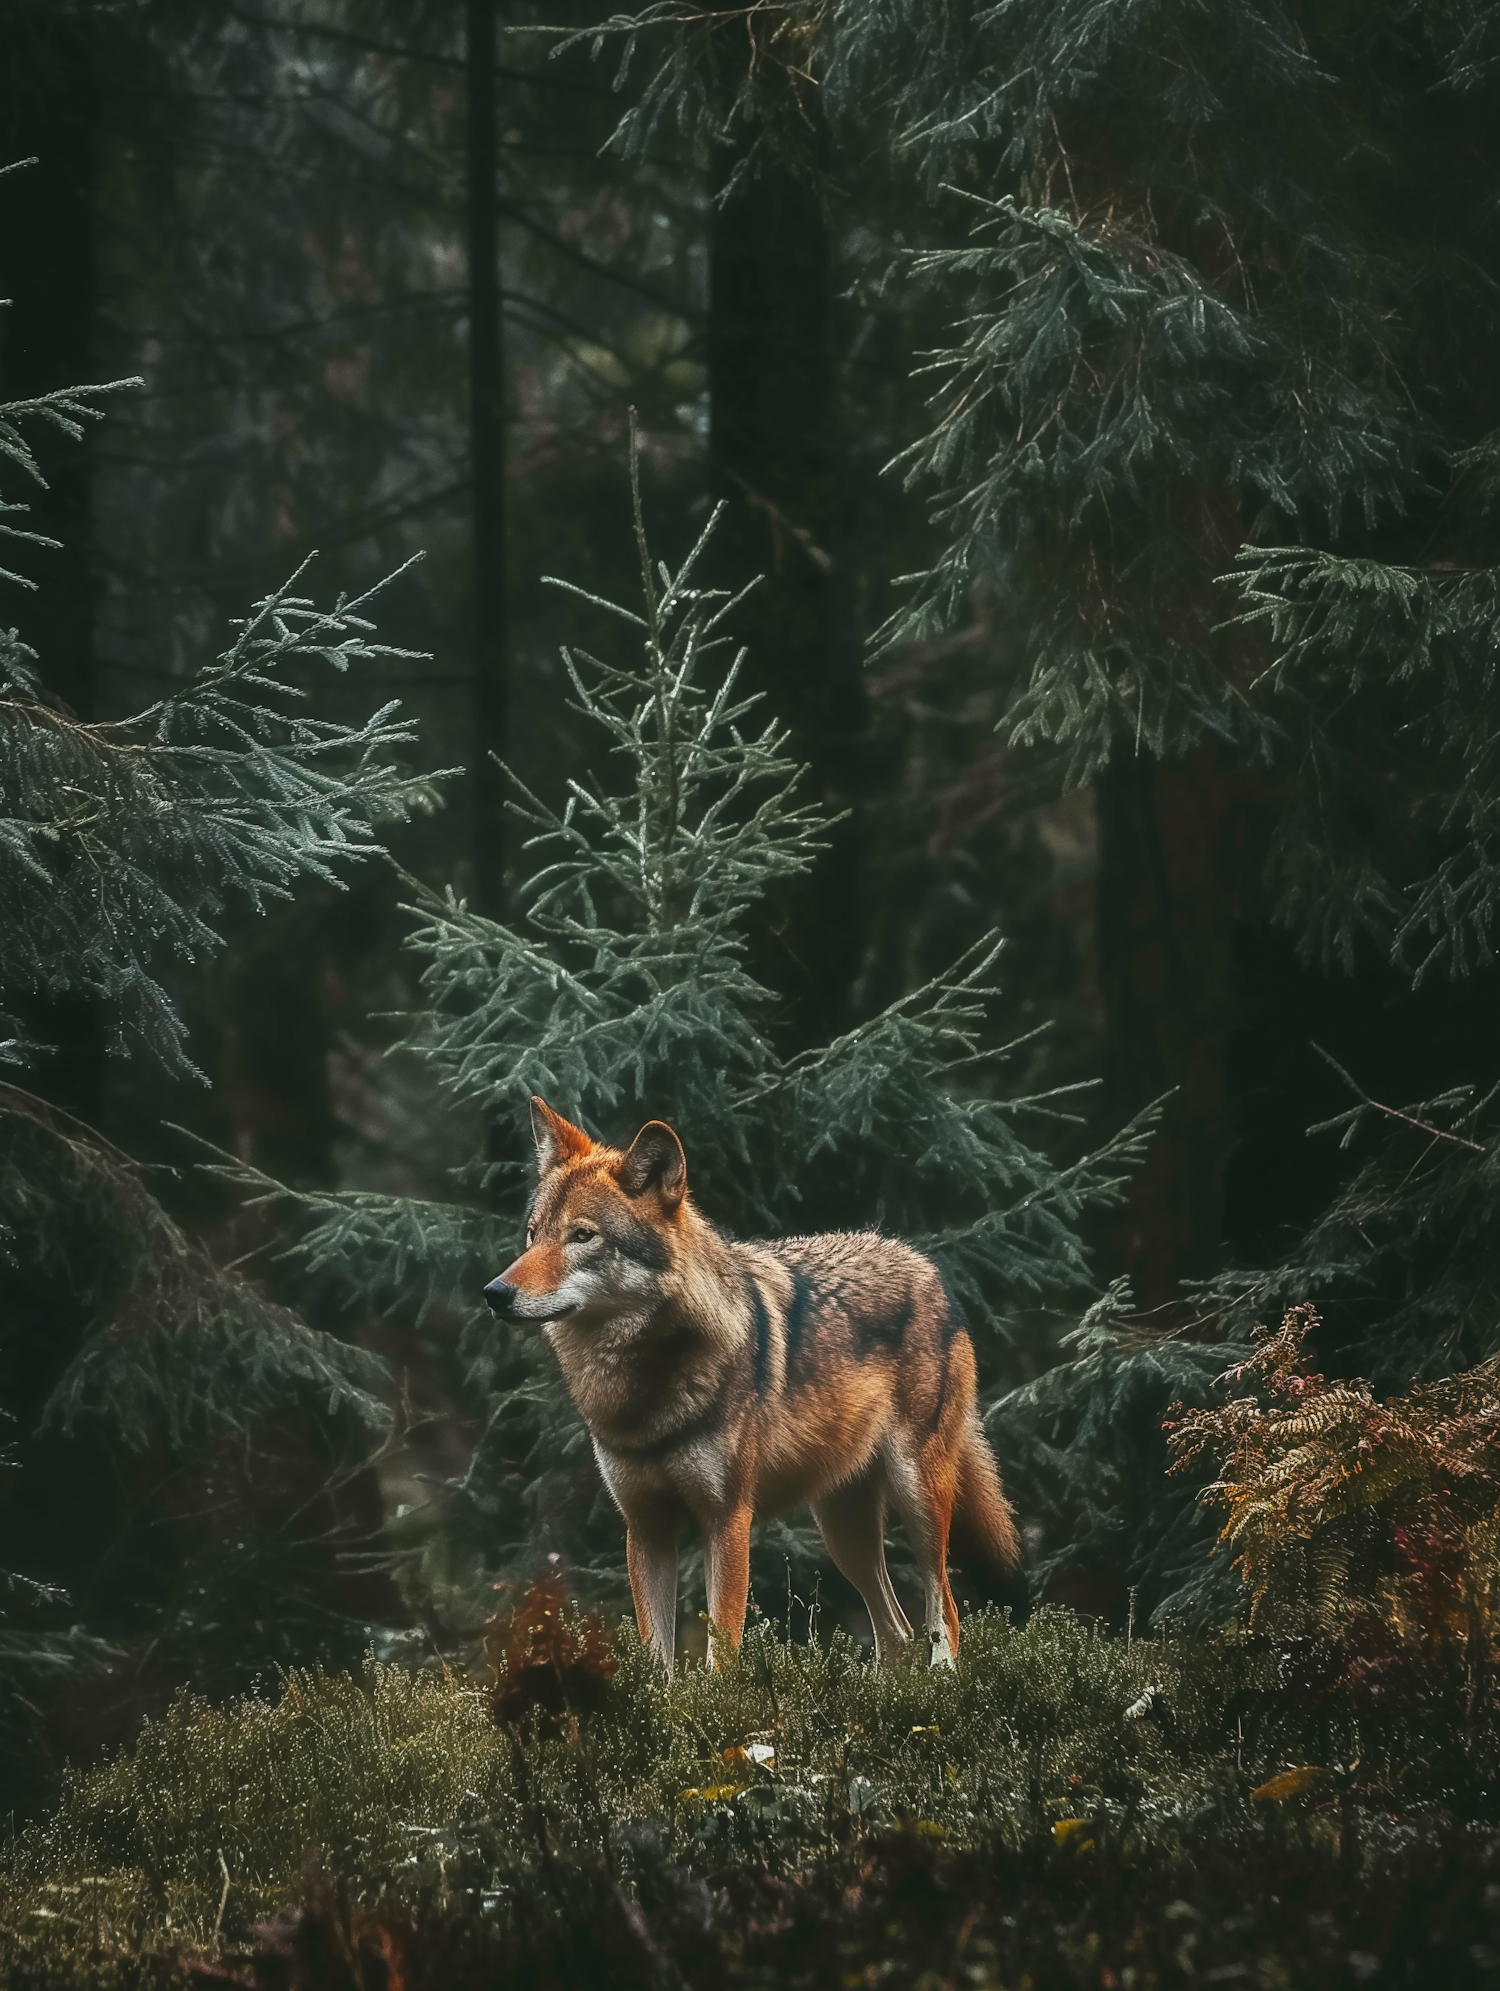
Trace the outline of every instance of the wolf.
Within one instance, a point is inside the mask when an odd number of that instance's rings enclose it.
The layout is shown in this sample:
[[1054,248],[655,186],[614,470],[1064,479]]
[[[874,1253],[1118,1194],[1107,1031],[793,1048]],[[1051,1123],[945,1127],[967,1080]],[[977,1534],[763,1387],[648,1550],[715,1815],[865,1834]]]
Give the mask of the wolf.
[[543,1326],[592,1442],[602,1475],[626,1522],[628,1571],[640,1637],[670,1669],[674,1659],[680,1534],[692,1522],[705,1534],[711,1664],[738,1648],[746,1614],[752,1520],[809,1506],[831,1559],[864,1598],[880,1659],[896,1656],[914,1637],[886,1571],[885,1520],[892,1507],[904,1522],[922,1575],[926,1629],[935,1663],[954,1663],[960,1624],[946,1568],[949,1547],[999,1586],[1015,1586],[1022,1565],[1015,1523],[975,1409],[975,1354],[963,1318],[937,1267],[916,1249],[874,1233],[837,1233],[744,1243],[725,1236],[698,1210],[689,1192],[683,1143],[665,1122],[647,1123],[624,1152],[599,1144],[537,1097],[530,1102],[539,1176],[520,1256],[483,1289],[491,1310],[505,1321]]

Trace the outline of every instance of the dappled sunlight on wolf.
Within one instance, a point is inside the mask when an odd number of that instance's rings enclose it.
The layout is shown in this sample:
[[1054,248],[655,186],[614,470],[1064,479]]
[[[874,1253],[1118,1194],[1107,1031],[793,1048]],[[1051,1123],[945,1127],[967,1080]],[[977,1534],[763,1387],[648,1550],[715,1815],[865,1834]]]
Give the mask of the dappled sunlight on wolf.
[[810,1506],[830,1557],[866,1601],[880,1657],[896,1655],[913,1637],[885,1567],[885,1519],[893,1510],[905,1525],[922,1576],[925,1624],[937,1661],[953,1662],[960,1623],[947,1576],[948,1552],[997,1587],[1019,1585],[1020,1553],[1014,1520],[975,1410],[975,1353],[961,1314],[936,1265],[912,1247],[868,1232],[745,1242],[725,1238],[692,1203],[682,1142],[663,1122],[648,1123],[625,1152],[600,1145],[537,1098],[530,1110],[540,1172],[522,1253],[484,1292],[498,1317],[544,1326],[626,1526],[629,1575],[640,1634],[669,1666],[675,1654],[679,1536],[692,1523],[705,1534],[709,1617],[718,1641],[739,1646],[747,1602],[752,1521]]

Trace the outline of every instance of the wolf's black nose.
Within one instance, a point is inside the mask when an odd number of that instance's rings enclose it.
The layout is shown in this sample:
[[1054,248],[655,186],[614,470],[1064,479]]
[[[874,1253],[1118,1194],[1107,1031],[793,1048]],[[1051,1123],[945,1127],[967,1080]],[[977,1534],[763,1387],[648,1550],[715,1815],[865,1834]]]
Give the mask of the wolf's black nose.
[[497,1277],[483,1289],[484,1296],[490,1308],[497,1316],[509,1317],[513,1312],[518,1289],[501,1277]]

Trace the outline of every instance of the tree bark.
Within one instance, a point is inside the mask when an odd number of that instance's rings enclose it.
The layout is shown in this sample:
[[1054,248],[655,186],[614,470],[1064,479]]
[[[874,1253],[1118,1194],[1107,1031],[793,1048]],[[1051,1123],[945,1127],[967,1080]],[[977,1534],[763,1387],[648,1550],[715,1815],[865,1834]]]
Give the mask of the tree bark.
[[[0,6],[6,58],[0,89],[0,165],[35,157],[38,163],[0,181],[5,257],[4,294],[12,300],[0,313],[0,400],[27,398],[93,378],[97,288],[94,194],[98,102],[91,39],[85,24],[56,17],[45,5]],[[6,584],[3,613],[37,654],[42,681],[82,719],[96,716],[94,637],[96,586],[88,447],[34,426],[31,432],[48,488],[7,480],[2,496],[31,508],[18,524],[61,542],[52,550],[9,541],[3,562],[36,583],[35,592]],[[81,995],[41,1001],[31,1023],[41,1037],[58,1047],[37,1080],[47,1096],[86,1121],[99,1118],[104,1080],[105,1034],[100,1005]]]
[[1226,1262],[1225,1172],[1237,1135],[1237,1114],[1229,1080],[1229,1044],[1243,1007],[1233,937],[1265,845],[1262,785],[1207,747],[1167,764],[1121,740],[1095,789],[1099,842],[1096,913],[1097,954],[1104,1015],[1106,1089],[1114,1122],[1167,1092],[1164,1116],[1113,1236],[1111,1257],[1132,1279],[1138,1306],[1155,1309],[1181,1298],[1181,1281],[1205,1275]]
[[[836,438],[830,242],[816,184],[773,161],[746,178],[717,204],[712,231],[708,342],[712,477],[715,495],[730,504],[720,546],[728,580],[738,585],[759,572],[765,579],[741,614],[739,633],[750,648],[746,682],[766,695],[766,709],[791,728],[791,750],[810,766],[805,789],[835,813],[858,806],[866,700],[857,645],[834,627]],[[791,999],[793,1034],[805,1042],[847,1026],[865,948],[859,824],[851,818],[830,833],[833,847],[777,907],[773,983]]]
[[503,914],[505,898],[504,778],[496,762],[506,757],[508,730],[504,362],[499,246],[496,17],[498,0],[466,0],[467,54],[467,237],[469,288],[469,370],[472,495],[474,729],[472,775],[475,904],[493,918]]
[[[86,381],[92,376],[96,299],[96,267],[93,208],[97,93],[87,28],[33,5],[0,6],[0,32],[6,39],[5,79],[0,85],[0,165],[35,157],[39,163],[0,181],[5,247],[4,295],[12,301],[0,314],[0,398],[17,400]],[[49,488],[7,486],[4,497],[31,506],[21,524],[62,542],[55,551],[10,542],[4,561],[37,583],[36,593],[8,586],[4,613],[39,655],[42,679],[83,718],[94,716],[94,591],[88,451],[53,431],[32,430]]]

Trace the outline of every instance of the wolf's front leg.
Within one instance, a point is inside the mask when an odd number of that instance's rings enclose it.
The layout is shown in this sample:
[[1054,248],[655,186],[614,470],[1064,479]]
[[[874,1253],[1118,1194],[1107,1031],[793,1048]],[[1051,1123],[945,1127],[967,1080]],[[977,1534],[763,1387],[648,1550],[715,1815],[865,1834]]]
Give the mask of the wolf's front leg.
[[670,1672],[674,1662],[677,1603],[678,1551],[676,1532],[665,1527],[633,1524],[627,1526],[627,1563],[639,1634]]
[[[747,1605],[752,1509],[745,1504],[716,1519],[709,1529],[706,1547],[707,1600],[710,1625],[710,1665],[718,1666],[740,1647]],[[716,1640],[727,1643],[728,1653],[716,1650]]]

